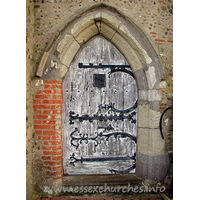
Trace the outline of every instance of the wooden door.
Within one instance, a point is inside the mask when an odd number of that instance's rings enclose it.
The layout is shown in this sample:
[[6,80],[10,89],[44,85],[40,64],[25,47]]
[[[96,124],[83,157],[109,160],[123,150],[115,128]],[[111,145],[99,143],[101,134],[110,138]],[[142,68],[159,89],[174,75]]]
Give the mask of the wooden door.
[[128,63],[122,54],[109,42],[101,36],[97,36],[89,41],[77,54],[72,62],[63,84],[64,104],[64,132],[63,136],[64,160],[63,164],[64,174],[76,175],[81,174],[106,174],[115,173],[122,174],[135,172],[136,156],[137,115],[137,86],[131,69]]

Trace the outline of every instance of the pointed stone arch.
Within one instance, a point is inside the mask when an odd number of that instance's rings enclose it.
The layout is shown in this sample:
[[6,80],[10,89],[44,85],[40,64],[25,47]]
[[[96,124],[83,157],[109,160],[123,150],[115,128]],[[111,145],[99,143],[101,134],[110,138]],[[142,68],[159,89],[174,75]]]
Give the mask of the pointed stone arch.
[[168,157],[163,149],[165,144],[160,135],[159,128],[159,119],[160,115],[159,110],[159,101],[161,100],[161,96],[158,91],[160,81],[164,79],[164,71],[158,55],[152,45],[150,41],[143,31],[132,21],[120,11],[113,7],[100,3],[88,7],[81,10],[74,16],[61,28],[56,32],[53,38],[48,45],[41,59],[41,60],[35,75],[44,79],[58,79],[62,80],[65,76],[72,61],[76,54],[86,42],[96,35],[101,35],[117,47],[120,52],[122,53],[129,63],[136,79],[138,87],[138,133],[137,158],[136,172],[138,176],[158,181],[164,178],[168,164]]
[[[82,46],[90,39],[96,35],[101,35],[116,46],[125,57],[128,61],[132,68],[133,72],[137,71],[144,68],[144,66],[148,67],[149,65],[153,65],[156,70],[156,78],[160,79],[164,78],[164,74],[163,69],[158,56],[156,52],[147,37],[137,25],[133,22],[126,16],[119,11],[112,7],[105,4],[99,4],[90,6],[80,11],[80,13],[75,16],[70,20],[59,30],[57,32],[49,43],[43,55],[40,63],[37,70],[36,75],[42,77],[47,67],[49,59],[53,59],[56,61],[61,72],[61,77],[63,77],[67,71],[64,67],[68,68],[75,55]],[[52,58],[48,59],[50,57]]]

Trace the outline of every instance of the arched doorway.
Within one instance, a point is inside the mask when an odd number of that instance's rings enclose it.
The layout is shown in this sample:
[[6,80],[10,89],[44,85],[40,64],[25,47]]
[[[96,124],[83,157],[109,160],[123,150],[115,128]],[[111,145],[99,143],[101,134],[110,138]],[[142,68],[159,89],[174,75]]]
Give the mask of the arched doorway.
[[[160,113],[158,109],[159,103],[161,96],[159,93],[159,84],[164,78],[163,68],[158,56],[151,43],[143,31],[133,22],[122,13],[115,9],[104,4],[96,4],[96,5],[81,10],[79,14],[70,19],[62,28],[55,33],[55,36],[49,44],[44,53],[37,70],[36,75],[45,80],[54,79],[59,80],[63,80],[71,66],[71,64],[77,53],[90,39],[98,35],[102,36],[105,38],[117,48],[127,61],[130,66],[136,81],[138,94],[137,109],[137,151],[136,158],[137,162],[136,169],[136,174],[141,177],[159,181],[164,177],[167,170],[168,160],[168,156],[164,150],[165,142],[160,136],[159,125],[159,121]],[[100,85],[100,88],[105,85],[106,80],[105,76],[93,76],[91,80],[93,80],[94,87]],[[69,121],[73,122],[78,119],[76,112],[73,115],[73,110],[69,110],[72,111]],[[77,127],[75,127],[71,134],[78,134]],[[93,119],[86,116],[87,120],[92,120],[95,118],[92,114]],[[59,117],[64,119],[64,117],[61,113]],[[107,125],[106,127],[110,128],[115,127]],[[111,74],[112,75],[119,74],[118,72]],[[63,145],[65,145],[64,136],[63,139]],[[129,77],[131,76],[127,73],[124,73]],[[97,119],[99,115],[95,114]],[[64,105],[62,109],[66,109]],[[109,168],[114,170],[117,168]],[[106,108],[106,105],[101,106]],[[81,143],[84,143],[83,138]],[[71,155],[73,159],[73,152]],[[72,140],[68,138],[70,142]],[[84,120],[84,118],[79,120]]]

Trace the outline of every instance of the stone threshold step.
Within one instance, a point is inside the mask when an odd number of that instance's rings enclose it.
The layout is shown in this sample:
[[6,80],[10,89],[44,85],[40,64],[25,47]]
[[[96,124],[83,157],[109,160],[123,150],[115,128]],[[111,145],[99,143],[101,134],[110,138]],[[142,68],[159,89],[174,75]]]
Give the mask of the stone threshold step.
[[118,175],[112,174],[114,175],[94,175],[70,176],[64,176],[63,179],[62,185],[65,186],[103,186],[106,184],[112,186],[121,185],[128,185],[128,184],[132,185],[136,185],[142,182],[143,180],[142,178],[138,177],[134,174],[122,175]]

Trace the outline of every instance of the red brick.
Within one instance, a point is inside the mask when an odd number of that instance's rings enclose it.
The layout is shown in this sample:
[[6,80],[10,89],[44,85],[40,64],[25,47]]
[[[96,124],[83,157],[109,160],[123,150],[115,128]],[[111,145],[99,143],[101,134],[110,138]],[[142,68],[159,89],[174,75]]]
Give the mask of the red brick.
[[50,109],[50,105],[33,105],[33,108],[36,109]]
[[45,150],[51,150],[51,146],[42,146],[42,149]]
[[39,98],[43,99],[50,98],[52,96],[50,95],[35,95],[35,98],[38,98],[41,99]]
[[61,100],[43,100],[43,103],[46,104],[62,104],[64,102]]
[[53,115],[52,114],[51,119],[61,119],[61,115]]
[[44,110],[43,109],[42,114],[52,114],[54,112],[51,110]]
[[61,84],[63,82],[61,80],[51,79],[47,79],[49,80],[45,80],[45,84],[48,83],[56,83]]
[[54,156],[53,155],[52,160],[62,160],[62,156]]
[[57,171],[55,170],[61,170],[63,168],[60,166],[55,166],[57,167],[53,167],[53,170]]
[[55,99],[62,99],[63,97],[63,95],[52,95],[52,97],[50,98]]
[[46,155],[51,155],[52,153],[52,151],[43,151],[43,154]]
[[50,136],[38,136],[38,140],[50,140]]
[[44,90],[42,91],[46,94],[50,94],[54,93],[54,90]]
[[34,110],[34,114],[36,115],[37,114],[42,114],[42,110]]
[[52,146],[52,150],[61,150],[62,148],[62,146]]
[[155,41],[160,42],[165,42],[165,40],[161,39],[155,39]]
[[173,41],[171,40],[169,40],[167,41],[173,43]]
[[34,99],[33,102],[35,104],[41,104],[42,102],[42,100]]
[[43,91],[40,89],[38,89],[37,92],[37,94],[41,94]]
[[[44,145],[58,145],[62,143],[61,141],[44,141]],[[51,136],[47,136],[45,137],[49,137]]]
[[57,129],[61,130],[61,126],[52,126],[53,131],[54,130],[59,130]]
[[63,94],[62,90],[54,90],[54,93],[61,94]]
[[45,87],[43,88],[47,89],[51,88],[51,85],[45,85]]
[[159,107],[160,110],[161,108],[161,110],[165,108],[165,107],[162,103]]
[[41,124],[42,121],[40,120],[34,120],[34,124]]
[[34,125],[34,129],[51,129],[51,126],[49,125]]
[[56,131],[43,131],[43,134],[46,135],[54,135],[59,133]]
[[52,140],[60,140],[61,138],[61,136],[59,135],[55,135],[57,136],[52,136]]
[[35,130],[35,133],[38,134],[42,134],[42,130]]
[[53,161],[44,161],[44,165],[49,165],[53,166],[57,165],[61,165],[61,164],[60,160],[59,162]]
[[43,151],[43,154],[46,155],[61,155],[62,153],[62,151]]
[[44,160],[51,160],[51,156],[42,156],[41,159]]
[[43,120],[43,124],[55,124],[56,122],[56,120]]
[[62,154],[62,151],[52,151],[52,155],[58,155]]
[[62,114],[62,110],[53,110],[53,112],[52,110],[53,114]]
[[47,172],[47,175],[54,176],[63,174],[62,173],[62,171],[57,171],[55,172]]
[[51,105],[51,109],[62,109],[62,105]]
[[150,32],[150,34],[157,34],[154,32]]
[[54,89],[59,88],[57,89],[62,89],[62,85],[52,85],[52,89]]
[[57,94],[55,93],[59,94],[62,94],[62,90],[47,90],[47,89],[42,91],[46,94]]

